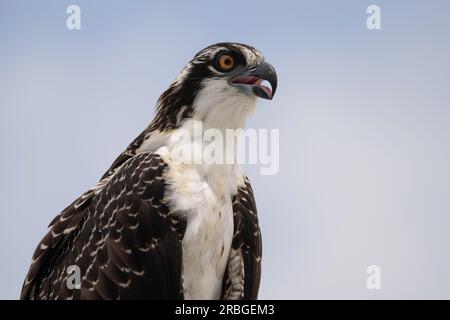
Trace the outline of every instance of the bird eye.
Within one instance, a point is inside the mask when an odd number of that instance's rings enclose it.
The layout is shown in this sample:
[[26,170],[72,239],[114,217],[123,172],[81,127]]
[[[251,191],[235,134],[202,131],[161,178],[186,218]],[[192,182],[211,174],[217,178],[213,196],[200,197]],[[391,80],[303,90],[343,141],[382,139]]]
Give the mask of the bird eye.
[[232,70],[235,66],[235,58],[232,56],[228,54],[224,54],[220,55],[217,61],[217,64],[219,68],[222,71],[228,71]]

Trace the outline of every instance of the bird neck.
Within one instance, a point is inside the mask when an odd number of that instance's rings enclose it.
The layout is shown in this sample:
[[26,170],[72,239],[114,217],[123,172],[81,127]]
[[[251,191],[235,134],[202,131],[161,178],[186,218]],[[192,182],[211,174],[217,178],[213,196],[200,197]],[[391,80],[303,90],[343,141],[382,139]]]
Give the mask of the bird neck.
[[192,117],[193,120],[202,122],[204,129],[214,128],[223,131],[227,129],[242,129],[248,117],[254,112],[256,105],[256,97],[237,91],[229,91],[231,90],[228,84],[225,80],[211,80],[203,83],[203,87],[198,93],[193,101],[192,110],[193,110]]

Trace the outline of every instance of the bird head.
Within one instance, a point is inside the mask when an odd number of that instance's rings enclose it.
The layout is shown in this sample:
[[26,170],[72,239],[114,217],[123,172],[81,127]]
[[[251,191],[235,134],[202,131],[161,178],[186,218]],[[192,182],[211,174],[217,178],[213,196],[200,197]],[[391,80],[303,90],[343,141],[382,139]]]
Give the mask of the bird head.
[[277,82],[277,75],[274,68],[264,60],[263,55],[256,49],[248,45],[236,43],[219,43],[210,46],[200,51],[194,57],[185,67],[172,84],[161,96],[157,105],[157,114],[152,124],[153,129],[161,130],[172,129],[180,126],[187,120],[191,119],[201,121],[206,127],[225,128],[242,128],[248,116],[254,110],[257,98],[267,99],[271,100],[276,92]]

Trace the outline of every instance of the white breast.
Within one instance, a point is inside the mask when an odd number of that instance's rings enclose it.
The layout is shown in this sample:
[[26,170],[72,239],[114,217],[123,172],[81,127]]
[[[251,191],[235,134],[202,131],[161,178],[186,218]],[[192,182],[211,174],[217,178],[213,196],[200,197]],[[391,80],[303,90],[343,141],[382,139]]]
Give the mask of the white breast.
[[[187,215],[187,228],[183,240],[183,267],[185,299],[219,299],[221,295],[223,278],[229,255],[233,234],[233,217],[231,195],[223,191],[215,192],[213,185],[220,181],[213,178],[209,181],[210,176],[218,173],[211,173],[204,178],[196,169],[178,168],[172,170],[189,178],[176,185],[170,197],[175,200],[171,203],[183,203],[189,202],[188,211],[184,211]],[[191,191],[186,193],[183,183],[192,187]],[[174,207],[179,207],[175,204]]]
[[165,178],[169,185],[165,198],[172,213],[184,215],[187,220],[187,226],[183,241],[183,260],[184,294],[186,299],[220,299],[224,274],[228,260],[234,230],[232,203],[232,197],[236,192],[239,185],[243,184],[244,179],[241,169],[238,165],[196,164],[188,164],[178,161],[175,149],[180,148],[169,143],[156,151],[168,163],[168,168],[165,174]]

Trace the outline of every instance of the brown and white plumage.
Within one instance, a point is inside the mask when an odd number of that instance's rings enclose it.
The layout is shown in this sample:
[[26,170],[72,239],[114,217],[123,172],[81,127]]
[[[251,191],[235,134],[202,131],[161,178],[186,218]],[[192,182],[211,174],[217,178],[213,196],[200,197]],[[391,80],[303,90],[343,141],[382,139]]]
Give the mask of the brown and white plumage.
[[[181,163],[174,151],[180,144],[173,138],[179,130],[192,130],[192,126],[199,123],[207,127],[221,130],[241,128],[254,107],[256,96],[271,98],[273,92],[258,87],[260,83],[231,82],[244,76],[270,80],[274,94],[276,86],[276,74],[256,49],[242,44],[224,43],[211,46],[198,53],[159,100],[155,119],[114,162],[95,187],[85,193],[65,209],[51,222],[48,232],[37,247],[21,293],[22,299],[219,299],[257,299],[261,273],[261,239],[254,196],[250,183],[238,165],[201,164],[197,165]],[[239,63],[230,73],[214,69],[217,56],[224,53],[234,56]],[[69,289],[67,267],[77,265],[81,271],[81,288]]]

